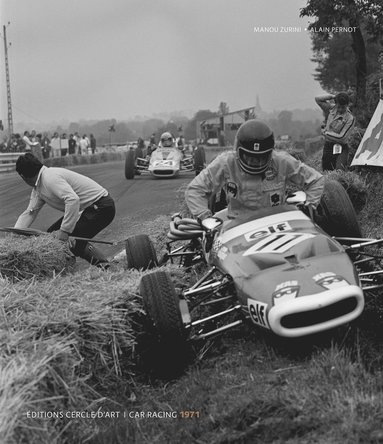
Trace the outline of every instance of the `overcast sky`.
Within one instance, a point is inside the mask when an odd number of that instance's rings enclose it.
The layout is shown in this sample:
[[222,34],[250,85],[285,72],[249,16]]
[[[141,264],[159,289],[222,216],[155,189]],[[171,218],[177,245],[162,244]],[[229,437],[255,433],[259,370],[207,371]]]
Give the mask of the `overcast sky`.
[[[309,20],[299,18],[299,9],[306,4],[304,0],[1,0],[1,35],[5,24],[10,23],[6,30],[9,47],[9,58],[14,122],[24,121],[41,122],[65,119],[72,121],[80,119],[110,119],[125,120],[137,115],[148,115],[176,110],[191,110],[208,109],[216,111],[221,100],[226,102],[232,111],[254,105],[258,93],[264,111],[299,108],[315,108],[314,96],[323,91],[312,75],[316,66],[309,60],[312,56],[309,33],[305,29]],[[1,120],[7,121],[6,93],[4,61],[4,45],[1,43]],[[300,32],[283,32],[283,27],[301,27]],[[279,32],[254,31],[258,27],[272,27]]]

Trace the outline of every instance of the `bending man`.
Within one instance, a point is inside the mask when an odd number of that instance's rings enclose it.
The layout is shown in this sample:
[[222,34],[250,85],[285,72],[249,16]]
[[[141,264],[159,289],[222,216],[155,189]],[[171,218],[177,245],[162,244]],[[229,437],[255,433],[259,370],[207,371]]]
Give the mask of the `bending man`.
[[[51,232],[55,231],[58,239],[65,242],[69,240],[69,235],[91,238],[111,223],[115,215],[115,207],[113,199],[109,196],[108,191],[91,179],[85,176],[64,168],[49,168],[45,166],[35,157],[30,152],[18,157],[16,164],[16,170],[21,177],[32,189],[28,207],[19,217],[14,228],[28,228],[33,222],[45,203],[54,208],[63,212],[64,216],[55,222],[47,231]],[[70,249],[75,255],[83,258],[94,265],[100,265],[108,261],[101,251],[86,241],[76,241],[75,246]]]

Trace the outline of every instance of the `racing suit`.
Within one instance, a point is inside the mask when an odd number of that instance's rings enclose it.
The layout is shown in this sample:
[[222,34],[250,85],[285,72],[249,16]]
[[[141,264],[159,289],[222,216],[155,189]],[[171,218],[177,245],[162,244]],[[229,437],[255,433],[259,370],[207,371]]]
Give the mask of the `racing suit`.
[[202,220],[212,214],[208,207],[209,196],[217,192],[224,186],[228,202],[228,209],[227,218],[232,219],[246,216],[246,214],[262,208],[280,205],[286,202],[286,189],[288,185],[295,186],[306,192],[307,200],[314,208],[319,204],[324,186],[324,178],[319,172],[296,159],[284,151],[273,151],[269,166],[265,173],[258,175],[251,175],[244,172],[240,167],[236,151],[228,151],[217,156],[188,186],[185,193],[186,203],[193,216]]

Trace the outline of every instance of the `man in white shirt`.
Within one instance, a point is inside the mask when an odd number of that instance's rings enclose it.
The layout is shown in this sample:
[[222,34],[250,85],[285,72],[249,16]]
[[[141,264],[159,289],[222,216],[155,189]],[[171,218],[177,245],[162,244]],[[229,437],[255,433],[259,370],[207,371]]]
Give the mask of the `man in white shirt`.
[[[33,188],[28,207],[19,217],[14,228],[28,228],[33,222],[45,203],[54,208],[63,212],[64,216],[54,223],[47,231],[54,232],[59,240],[66,242],[70,235],[89,238],[93,237],[112,222],[115,215],[115,207],[113,199],[109,196],[107,190],[88,177],[64,168],[49,168],[45,166],[34,156],[30,152],[18,157],[16,164],[16,170],[23,180]],[[70,249],[75,255],[83,258],[92,264],[100,265],[108,261],[97,248],[85,241],[76,241],[75,246]]]
[[82,155],[87,155],[88,153],[88,148],[89,144],[86,135],[83,135],[79,142],[80,150]]

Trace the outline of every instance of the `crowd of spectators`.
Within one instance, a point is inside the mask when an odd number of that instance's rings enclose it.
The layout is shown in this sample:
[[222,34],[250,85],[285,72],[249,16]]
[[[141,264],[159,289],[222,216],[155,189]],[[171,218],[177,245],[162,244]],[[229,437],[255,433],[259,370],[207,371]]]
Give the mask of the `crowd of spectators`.
[[82,155],[95,154],[96,150],[96,140],[93,134],[80,136],[77,132],[68,136],[64,133],[60,135],[57,131],[51,136],[46,132],[37,134],[35,130],[24,132],[23,136],[17,133],[5,138],[0,143],[0,152],[25,152],[30,151],[34,152],[37,148],[41,153],[42,158],[46,159],[50,157],[57,157],[75,154]]

